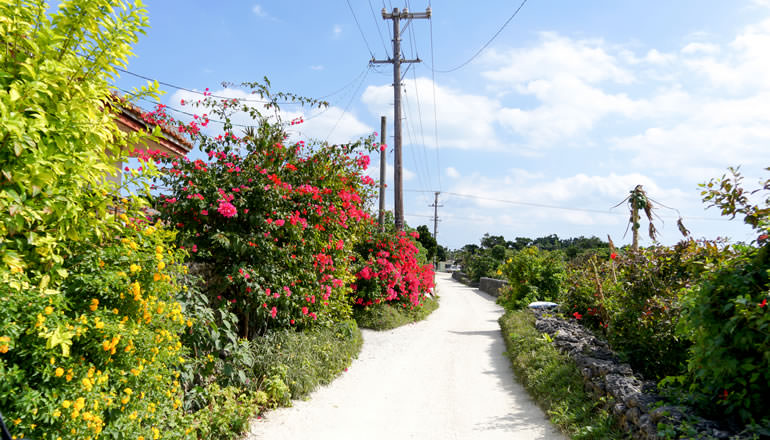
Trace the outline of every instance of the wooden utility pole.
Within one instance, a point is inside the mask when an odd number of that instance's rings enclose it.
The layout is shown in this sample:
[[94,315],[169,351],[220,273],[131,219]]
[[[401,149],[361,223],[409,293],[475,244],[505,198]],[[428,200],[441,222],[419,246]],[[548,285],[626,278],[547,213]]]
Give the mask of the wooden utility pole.
[[[444,206],[438,204],[438,198],[441,192],[436,191],[434,194],[435,198],[434,199],[434,204],[429,206],[434,208],[434,219],[433,217],[434,223],[433,236],[436,241],[438,247],[437,232],[437,225],[439,220],[438,215],[438,208]],[[437,251],[434,257],[434,267],[437,266],[437,257],[438,253]]]
[[412,60],[402,59],[401,50],[400,19],[430,19],[432,10],[428,7],[424,13],[410,13],[406,8],[402,11],[395,7],[392,13],[388,13],[383,7],[382,14],[383,19],[393,20],[393,56],[387,60],[370,60],[374,64],[393,64],[394,108],[394,205],[395,225],[398,230],[403,229],[404,223],[403,191],[402,182],[402,146],[401,123],[401,71],[400,67],[402,63],[413,63],[422,62],[419,58]]
[[381,116],[380,143],[380,160],[379,205],[378,223],[381,231],[385,230],[384,220],[385,206],[385,193],[386,171],[386,126],[386,116]]

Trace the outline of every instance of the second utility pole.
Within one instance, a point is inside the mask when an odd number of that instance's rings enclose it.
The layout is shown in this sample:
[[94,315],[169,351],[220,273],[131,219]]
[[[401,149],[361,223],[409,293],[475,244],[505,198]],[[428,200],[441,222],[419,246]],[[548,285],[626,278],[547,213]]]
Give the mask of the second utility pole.
[[394,99],[394,207],[395,225],[398,230],[403,230],[404,222],[402,163],[401,107],[401,72],[400,67],[401,63],[412,63],[421,62],[419,58],[412,60],[402,59],[400,44],[401,43],[399,19],[429,19],[431,15],[431,9],[427,8],[425,13],[411,13],[406,9],[400,12],[398,8],[394,8],[392,13],[388,13],[383,7],[382,14],[383,19],[393,19],[393,57],[387,60],[378,60],[372,59],[370,63],[377,64],[391,63],[394,67],[393,73]]

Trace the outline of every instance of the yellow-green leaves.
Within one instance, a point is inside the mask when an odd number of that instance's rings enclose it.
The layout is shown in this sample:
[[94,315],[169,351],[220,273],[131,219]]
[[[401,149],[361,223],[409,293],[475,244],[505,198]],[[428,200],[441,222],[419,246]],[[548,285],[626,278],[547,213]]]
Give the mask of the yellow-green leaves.
[[75,333],[71,331],[63,330],[60,326],[55,329],[47,332],[42,332],[38,333],[38,336],[46,339],[46,349],[52,349],[60,345],[62,352],[62,356],[69,357],[70,353],[70,348],[72,344],[72,339]]

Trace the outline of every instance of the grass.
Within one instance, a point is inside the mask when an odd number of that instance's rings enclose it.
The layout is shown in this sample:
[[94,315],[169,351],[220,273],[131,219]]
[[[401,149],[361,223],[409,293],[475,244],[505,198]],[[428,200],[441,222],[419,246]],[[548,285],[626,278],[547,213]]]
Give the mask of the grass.
[[547,414],[552,422],[573,439],[625,439],[627,435],[615,427],[614,420],[611,414],[601,407],[603,402],[597,400],[583,390],[583,380],[575,364],[570,358],[553,347],[534,327],[535,318],[529,310],[507,311],[499,320],[507,348],[507,355],[510,359],[516,376],[537,403]]
[[381,331],[396,328],[411,323],[423,320],[439,307],[439,299],[427,297],[422,307],[417,307],[411,310],[407,308],[395,307],[388,304],[382,304],[354,310],[354,317],[360,327]]
[[329,383],[348,367],[360,351],[363,341],[360,331],[354,320],[332,324],[331,328],[318,327],[299,332],[288,329],[270,332],[263,337],[252,342],[254,358],[254,370],[258,377],[270,378],[277,376],[287,385],[292,399],[304,397],[318,387]]

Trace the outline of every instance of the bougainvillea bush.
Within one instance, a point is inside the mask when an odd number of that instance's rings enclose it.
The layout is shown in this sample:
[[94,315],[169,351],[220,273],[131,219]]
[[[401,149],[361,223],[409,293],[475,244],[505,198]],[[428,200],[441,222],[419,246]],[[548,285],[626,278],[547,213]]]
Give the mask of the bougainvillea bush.
[[[149,154],[166,168],[159,183],[163,190],[157,201],[160,219],[178,229],[177,244],[189,250],[192,261],[215,266],[212,278],[207,280],[206,291],[215,304],[227,303],[238,318],[241,337],[253,338],[271,328],[303,327],[320,323],[331,324],[351,317],[349,256],[354,242],[372,220],[366,209],[374,181],[363,173],[370,162],[365,150],[372,148],[371,139],[348,145],[289,143],[282,125],[258,116],[257,127],[239,137],[230,132],[214,137],[195,130],[195,122],[178,125],[192,135],[205,154],[204,159],[180,160]],[[238,107],[233,101],[220,101],[207,97],[207,103],[215,111]]]
[[383,304],[390,304],[405,308],[421,307],[424,303],[425,295],[431,293],[434,286],[434,273],[432,265],[424,263],[424,256],[421,262],[417,240],[418,232],[394,231],[379,232],[374,228],[370,228],[368,237],[356,246],[356,281],[352,286],[356,306],[361,307]]

